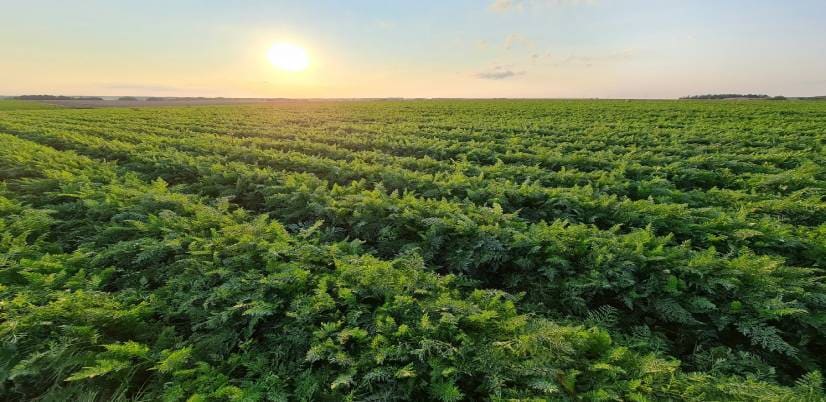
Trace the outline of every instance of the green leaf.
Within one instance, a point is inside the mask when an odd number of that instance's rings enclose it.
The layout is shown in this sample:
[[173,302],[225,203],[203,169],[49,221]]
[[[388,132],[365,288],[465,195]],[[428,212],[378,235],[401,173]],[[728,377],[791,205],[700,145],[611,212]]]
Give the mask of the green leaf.
[[191,356],[193,348],[188,347],[174,351],[165,351],[165,356],[155,367],[160,373],[169,373],[182,367]]
[[65,381],[76,381],[89,379],[127,368],[131,364],[127,361],[112,359],[100,359],[96,361],[95,366],[85,367],[66,378]]
[[444,402],[453,402],[461,400],[465,395],[453,384],[448,382],[436,382],[431,385],[431,394],[437,399]]

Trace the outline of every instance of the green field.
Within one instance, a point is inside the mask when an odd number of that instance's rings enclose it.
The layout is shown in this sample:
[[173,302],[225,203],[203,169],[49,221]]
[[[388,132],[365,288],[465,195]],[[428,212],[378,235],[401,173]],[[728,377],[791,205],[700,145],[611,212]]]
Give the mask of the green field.
[[826,366],[826,102],[708,101],[502,101],[301,102],[237,106],[24,110],[0,105],[0,399],[6,400],[438,400],[802,400],[825,400],[821,372]]
[[23,100],[5,99],[0,99],[0,112],[4,111],[19,110],[31,110],[52,109],[56,108],[56,106],[45,103],[40,102]]

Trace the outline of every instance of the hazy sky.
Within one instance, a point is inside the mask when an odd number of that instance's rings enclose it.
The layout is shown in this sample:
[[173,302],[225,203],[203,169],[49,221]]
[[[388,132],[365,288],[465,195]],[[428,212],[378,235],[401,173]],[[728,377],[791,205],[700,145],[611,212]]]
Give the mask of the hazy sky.
[[[34,93],[101,95],[310,97],[668,97],[702,93],[745,92],[792,95],[826,95],[826,0],[584,0],[380,1],[130,0],[22,1],[0,0],[0,95]],[[298,73],[278,70],[267,59],[267,49],[276,42],[290,42],[307,48],[311,62],[310,70]]]

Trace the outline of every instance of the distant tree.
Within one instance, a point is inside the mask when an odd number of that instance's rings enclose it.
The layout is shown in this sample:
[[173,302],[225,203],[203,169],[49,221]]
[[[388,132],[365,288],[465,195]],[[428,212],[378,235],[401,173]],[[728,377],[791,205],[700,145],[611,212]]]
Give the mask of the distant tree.
[[73,98],[66,96],[58,95],[60,96],[41,94],[43,95],[25,95],[14,97],[14,99],[23,100],[70,100]]
[[121,101],[135,101],[139,100],[135,97],[131,96],[125,96],[123,97],[119,97],[118,100]]
[[88,100],[104,100],[100,97],[86,97],[82,96],[78,97],[74,97],[59,95],[48,95],[44,94],[42,95],[23,95],[15,97],[13,99],[24,100]]

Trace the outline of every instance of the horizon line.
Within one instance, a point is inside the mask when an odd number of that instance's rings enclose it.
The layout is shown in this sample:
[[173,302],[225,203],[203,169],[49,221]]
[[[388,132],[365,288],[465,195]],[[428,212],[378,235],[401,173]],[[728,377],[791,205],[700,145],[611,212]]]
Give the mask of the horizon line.
[[[128,97],[135,98],[139,101],[156,100],[191,100],[195,99],[206,100],[245,100],[268,101],[348,100],[719,100],[736,99],[751,100],[768,98],[748,97],[748,95],[759,95],[757,94],[717,94],[713,93],[694,95],[687,95],[683,97],[558,97],[481,97],[467,96],[445,97],[410,96],[367,96],[345,97],[241,97],[219,96],[169,96],[147,95],[65,95],[37,94],[27,93],[29,94],[10,95],[4,94],[0,95],[0,99],[6,99],[44,101],[52,100],[69,101],[95,101],[95,99],[14,99],[23,96],[62,96],[76,98],[101,98],[105,101]],[[769,97],[781,97],[789,99],[826,98],[826,94],[822,95],[802,96],[778,95],[766,95]],[[708,95],[739,95],[728,98],[712,99],[684,99],[691,96],[705,96]]]

